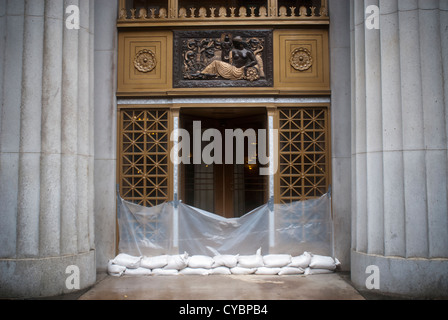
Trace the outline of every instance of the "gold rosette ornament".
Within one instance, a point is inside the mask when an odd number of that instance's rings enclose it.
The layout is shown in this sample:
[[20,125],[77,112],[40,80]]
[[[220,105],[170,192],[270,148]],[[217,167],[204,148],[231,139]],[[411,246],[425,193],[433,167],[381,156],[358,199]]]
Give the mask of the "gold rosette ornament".
[[311,53],[308,49],[301,47],[293,50],[291,53],[290,63],[292,67],[296,70],[301,71],[305,71],[311,68],[313,61],[311,54]]
[[151,50],[147,49],[144,49],[139,51],[136,55],[134,59],[134,65],[135,67],[138,71],[146,73],[151,71],[155,68],[157,64],[156,60],[155,55]]
[[260,78],[259,73],[256,67],[250,67],[246,69],[245,79],[251,81],[255,81],[259,79]]

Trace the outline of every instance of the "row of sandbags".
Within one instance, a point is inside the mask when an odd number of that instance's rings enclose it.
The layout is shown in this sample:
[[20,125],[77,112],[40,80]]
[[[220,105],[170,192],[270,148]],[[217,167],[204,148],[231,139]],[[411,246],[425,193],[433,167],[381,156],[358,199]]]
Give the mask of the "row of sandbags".
[[130,275],[241,275],[253,274],[262,275],[292,275],[326,273],[333,272],[341,264],[338,260],[328,256],[316,255],[306,252],[299,256],[293,256],[285,254],[279,254],[261,255],[261,248],[253,255],[219,255],[212,257],[201,255],[196,255],[190,256],[186,253],[177,255],[164,255],[149,257],[143,256],[137,257],[122,253],[109,262],[108,267],[108,273],[113,276]]

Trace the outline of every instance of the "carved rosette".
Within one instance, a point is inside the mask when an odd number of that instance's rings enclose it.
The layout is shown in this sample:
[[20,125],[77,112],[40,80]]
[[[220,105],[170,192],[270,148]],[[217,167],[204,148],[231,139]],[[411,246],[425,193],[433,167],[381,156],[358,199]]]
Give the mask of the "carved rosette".
[[147,73],[151,71],[156,67],[157,63],[156,58],[154,52],[148,49],[144,49],[139,51],[136,55],[134,59],[134,65],[137,70],[144,73]]
[[298,71],[305,71],[309,69],[310,69],[313,64],[313,61],[311,53],[308,49],[301,47],[295,49],[291,52],[290,63],[293,68]]
[[246,69],[245,75],[245,79],[251,81],[255,81],[259,79],[260,78],[259,73],[256,67],[250,67]]

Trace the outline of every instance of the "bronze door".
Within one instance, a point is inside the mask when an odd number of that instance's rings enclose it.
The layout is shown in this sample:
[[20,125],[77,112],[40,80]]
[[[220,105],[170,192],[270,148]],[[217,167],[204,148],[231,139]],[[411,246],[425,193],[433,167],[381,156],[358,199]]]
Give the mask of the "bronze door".
[[[225,163],[225,145],[224,138],[226,129],[252,129],[257,130],[265,127],[265,109],[246,111],[254,114],[247,115],[238,112],[232,116],[231,112],[223,110],[210,114],[203,110],[198,111],[199,110],[187,110],[181,114],[182,127],[192,134],[193,121],[201,121],[202,132],[210,128],[218,129],[223,139],[222,150],[223,159],[222,164],[213,163],[207,166],[203,161],[199,164],[184,164],[181,171],[182,191],[181,199],[187,204],[228,218],[239,217],[255,208],[267,202],[267,186],[265,177],[259,175],[259,163],[249,164],[246,146],[245,151],[244,164],[230,163]],[[210,142],[202,142],[203,149]],[[193,150],[193,142],[190,140],[191,146],[189,150]]]

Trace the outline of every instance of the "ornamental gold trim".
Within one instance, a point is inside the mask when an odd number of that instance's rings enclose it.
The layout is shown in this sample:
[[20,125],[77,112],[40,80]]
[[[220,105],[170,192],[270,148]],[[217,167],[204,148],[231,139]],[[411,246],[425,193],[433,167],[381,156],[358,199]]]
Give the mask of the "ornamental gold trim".
[[[250,4],[246,4],[241,6],[235,6],[235,1],[231,1],[234,5],[223,6],[221,1],[210,1],[208,6],[181,6],[181,1],[177,0],[171,0],[167,1],[167,6],[158,8],[154,6],[148,8],[138,5],[134,7],[128,4],[126,0],[120,0],[119,22],[131,22],[135,23],[161,21],[204,20],[214,19],[223,20],[227,20],[258,19],[263,20],[267,18],[276,20],[289,19],[307,20],[318,19],[329,20],[327,0],[320,0],[320,3],[313,1],[314,5],[278,6],[278,0],[269,0],[263,5],[258,7]],[[305,5],[305,0],[301,2]]]
[[304,71],[308,70],[312,67],[313,63],[313,59],[311,53],[308,49],[301,47],[295,49],[291,52],[290,63],[293,68],[298,71]]

